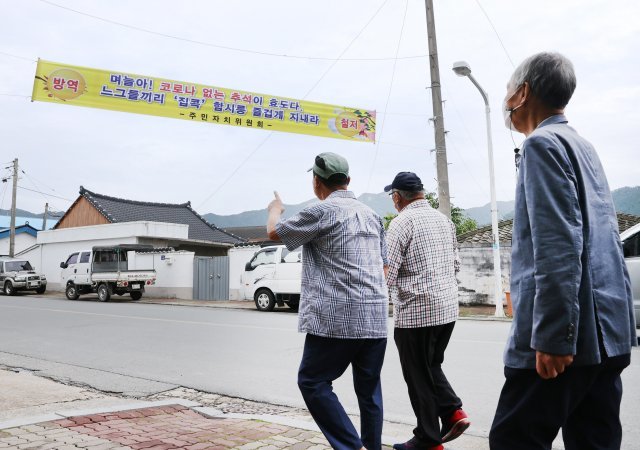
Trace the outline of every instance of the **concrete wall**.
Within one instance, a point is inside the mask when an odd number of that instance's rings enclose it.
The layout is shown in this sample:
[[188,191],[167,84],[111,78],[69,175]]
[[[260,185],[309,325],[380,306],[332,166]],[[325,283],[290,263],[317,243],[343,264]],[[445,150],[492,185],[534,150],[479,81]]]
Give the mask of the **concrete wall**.
[[[493,267],[493,251],[490,244],[473,244],[475,245],[462,247],[459,250],[461,262],[461,269],[457,276],[459,287],[459,300],[461,304],[494,304],[493,295],[494,288]],[[503,293],[509,290],[510,275],[511,269],[511,247],[501,245],[500,249],[501,263],[502,288]],[[501,299],[505,300],[504,293]]]
[[[44,272],[48,280],[47,290],[63,291],[60,263],[66,260],[71,253],[84,250],[89,250],[95,245],[139,244],[143,238],[151,238],[161,242],[165,239],[186,239],[188,235],[188,225],[139,221],[141,222],[131,222],[43,231],[38,232],[36,247],[20,255],[21,258],[27,259],[40,271]],[[186,282],[181,282],[177,285],[182,288],[192,284],[192,271]],[[182,291],[181,295],[188,295]]]
[[[231,248],[228,253],[229,259],[229,300],[245,300],[244,295],[244,289],[241,283],[241,275],[244,271],[246,263],[253,257],[254,253],[260,249],[260,246],[257,245],[253,246],[246,246]],[[247,299],[250,301],[253,299]]]
[[[18,233],[15,237],[15,244],[14,253],[18,253],[32,246],[36,243],[36,238],[28,233]],[[8,236],[5,238],[0,239],[0,255],[9,255],[10,239]]]
[[166,298],[193,299],[193,280],[194,252],[189,252],[180,251],[176,252],[164,252],[144,253],[128,252],[129,262],[130,269],[156,269],[157,277],[155,285],[151,286],[145,288],[145,296]]

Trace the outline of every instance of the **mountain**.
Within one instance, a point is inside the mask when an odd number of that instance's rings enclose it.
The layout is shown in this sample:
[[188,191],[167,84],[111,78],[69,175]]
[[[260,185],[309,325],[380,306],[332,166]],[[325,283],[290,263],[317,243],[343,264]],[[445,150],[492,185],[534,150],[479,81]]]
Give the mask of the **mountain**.
[[616,209],[616,211],[640,216],[640,185],[635,187],[624,187],[612,191],[612,195]]
[[[205,219],[214,224],[221,227],[254,226],[265,225],[267,217],[266,208],[262,210],[249,211],[231,215],[218,215],[210,213],[203,215]],[[612,196],[617,211],[640,216],[640,186],[634,187],[625,187],[612,191]],[[377,194],[363,194],[357,198],[382,216],[396,212],[389,196],[385,193]],[[470,208],[464,210],[465,215],[477,222],[479,226],[487,225],[491,223],[490,203],[483,206]],[[510,219],[514,217],[514,201],[497,201],[499,220]],[[285,212],[282,217],[288,218],[297,213],[307,206],[318,201],[314,199],[297,205],[285,205]]]
[[[204,214],[203,217],[209,222],[214,224],[219,227],[225,228],[247,226],[261,226],[266,224],[267,216],[266,208],[261,210],[255,210],[229,215],[217,215],[212,213]],[[395,211],[393,204],[389,196],[383,192],[379,194],[364,194],[359,197],[360,200],[382,216]],[[294,205],[284,205],[285,211],[282,218],[287,218],[293,216],[308,206],[318,201],[316,198],[302,203]]]
[[[464,210],[464,214],[477,222],[478,226],[486,225],[491,223],[491,206],[489,202],[486,205],[478,207],[469,208]],[[513,218],[513,216],[515,201],[511,200],[509,201],[497,201],[498,215],[498,220],[501,220]]]
[[[229,215],[220,215],[209,213],[203,216],[206,220],[220,227],[258,226],[265,225],[267,218],[266,209],[255,210]],[[624,187],[611,191],[616,211],[640,216],[640,186]],[[383,217],[387,214],[396,212],[389,196],[385,193],[377,194],[362,194],[359,199]],[[483,206],[470,208],[463,211],[467,216],[475,220],[479,226],[490,224],[491,220],[490,213],[490,203]],[[499,220],[513,218],[514,201],[498,201]],[[313,199],[296,205],[285,205],[285,212],[282,217],[289,218],[317,200]],[[17,209],[17,216],[25,218],[42,218],[42,213],[37,214]],[[49,216],[51,220],[62,217],[65,212],[50,212]],[[0,210],[0,216],[10,216],[10,210]]]
[[[22,209],[16,208],[16,216],[26,218],[38,218],[42,220],[44,213],[33,213]],[[49,211],[48,216],[50,218],[60,218],[64,215],[64,211],[58,212],[60,211]],[[0,209],[0,216],[11,216],[11,210]]]

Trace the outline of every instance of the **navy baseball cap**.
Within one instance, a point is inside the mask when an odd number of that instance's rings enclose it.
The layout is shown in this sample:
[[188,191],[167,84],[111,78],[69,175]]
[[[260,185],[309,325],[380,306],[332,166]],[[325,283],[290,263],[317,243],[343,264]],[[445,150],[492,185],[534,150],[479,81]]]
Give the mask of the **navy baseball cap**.
[[424,188],[421,180],[415,173],[411,172],[399,172],[394,179],[392,183],[384,188],[384,192],[388,192],[394,189],[412,192],[422,191]]

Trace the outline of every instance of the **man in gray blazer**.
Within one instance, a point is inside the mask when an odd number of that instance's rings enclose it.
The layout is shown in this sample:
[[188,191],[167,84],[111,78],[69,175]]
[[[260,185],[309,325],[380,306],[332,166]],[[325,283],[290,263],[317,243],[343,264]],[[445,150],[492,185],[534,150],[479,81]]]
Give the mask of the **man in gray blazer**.
[[631,348],[637,341],[630,283],[624,260],[614,207],[604,171],[594,147],[568,125],[563,112],[577,85],[572,63],[558,53],[539,53],[528,58],[516,69],[508,84],[503,110],[506,126],[527,136],[516,158],[519,163],[513,233],[511,287],[514,309],[514,318],[504,356],[506,382],[502,390],[490,435],[490,448],[500,450],[548,449],[561,428],[566,450],[620,449],[622,432],[619,416],[622,388],[620,374],[630,362]]

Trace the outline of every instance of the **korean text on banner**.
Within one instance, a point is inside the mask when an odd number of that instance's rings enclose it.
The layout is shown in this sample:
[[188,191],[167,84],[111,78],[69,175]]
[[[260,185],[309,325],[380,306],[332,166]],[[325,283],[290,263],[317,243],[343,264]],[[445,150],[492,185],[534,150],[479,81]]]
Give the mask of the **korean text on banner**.
[[32,100],[97,108],[210,123],[343,139],[362,142],[375,142],[376,115],[374,111],[312,102],[212,86],[120,72],[81,67],[39,60],[34,81]]

